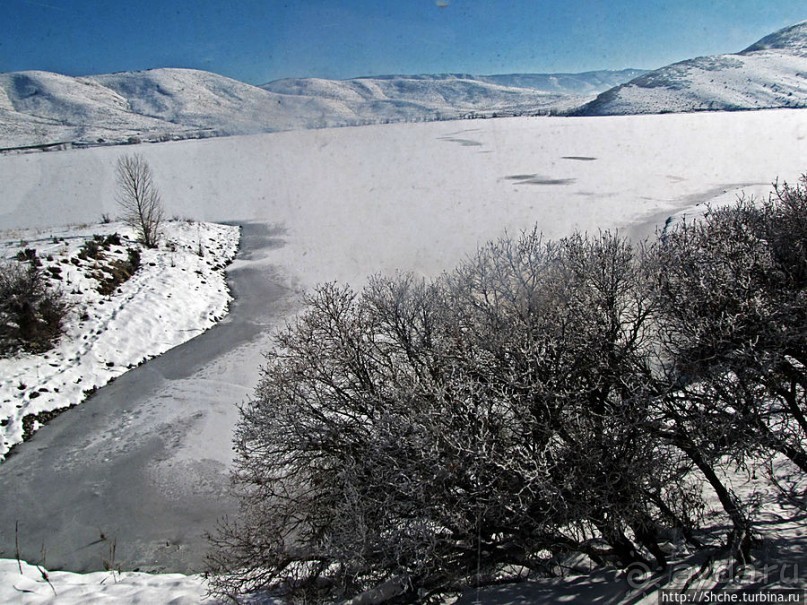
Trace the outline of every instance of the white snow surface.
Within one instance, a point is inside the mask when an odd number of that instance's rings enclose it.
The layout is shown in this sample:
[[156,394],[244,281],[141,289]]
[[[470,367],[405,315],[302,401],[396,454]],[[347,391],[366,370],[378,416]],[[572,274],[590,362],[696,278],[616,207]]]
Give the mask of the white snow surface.
[[508,230],[515,231],[537,223],[547,237],[563,236],[573,229],[587,230],[634,225],[656,217],[662,222],[669,214],[724,193],[767,192],[774,178],[795,182],[807,165],[807,111],[776,110],[760,112],[683,114],[593,118],[523,118],[390,125],[291,132],[134,146],[0,156],[0,227],[54,226],[74,222],[95,222],[100,215],[116,213],[114,167],[118,157],[133,150],[143,154],[151,166],[169,214],[207,221],[260,221],[284,230],[285,245],[272,252],[271,262],[302,288],[332,279],[359,284],[368,273],[410,270],[428,274],[450,268],[478,245]]
[[807,106],[807,20],[769,35],[740,53],[701,57],[676,63],[648,73],[600,94],[596,99],[581,109],[578,113],[586,115],[614,115],[721,110],[747,110],[790,107],[794,108]]
[[[563,236],[575,229],[620,228],[638,237],[650,234],[672,214],[716,198],[725,199],[744,192],[763,195],[776,177],[794,182],[807,166],[807,109],[778,111],[597,118],[524,118],[297,132],[137,146],[153,168],[168,212],[200,221],[261,221],[283,232],[283,245],[258,258],[236,261],[239,266],[270,267],[299,291],[322,281],[347,281],[359,287],[369,273],[406,270],[430,276],[451,268],[480,242],[536,224],[549,237]],[[112,147],[0,157],[0,229],[35,229],[10,235],[6,254],[17,252],[20,238],[50,246],[63,224],[94,221],[104,212],[114,212],[114,164],[125,149]],[[24,567],[21,577],[15,560],[0,562],[0,602],[77,604],[103,598],[116,582],[110,574],[49,574],[52,589],[36,568]],[[196,576],[122,574],[120,583],[133,591],[111,602],[200,602],[205,582]],[[194,253],[198,229],[189,223],[183,234],[171,235],[194,263],[203,260]],[[518,587],[488,591],[489,602],[527,602]],[[582,584],[595,592],[612,577],[571,578],[569,596]],[[555,581],[535,585],[563,601],[569,598]],[[238,359],[240,368],[261,363],[259,350]],[[216,311],[196,314],[208,326]],[[104,378],[109,372],[93,362],[94,375]],[[138,356],[116,362],[115,368],[140,361]],[[157,265],[164,271],[171,269],[168,255]],[[782,536],[794,535],[795,529],[783,526]],[[82,231],[85,237],[98,231],[95,227]],[[189,285],[180,296],[187,301]]]
[[5,604],[34,605],[85,605],[89,603],[106,603],[118,605],[196,605],[202,603],[216,605],[217,601],[206,597],[207,587],[204,579],[199,576],[187,576],[179,574],[154,575],[136,572],[99,572],[83,574],[47,570],[41,567],[9,559],[0,559],[0,602]]
[[[0,362],[0,462],[13,445],[23,440],[23,417],[79,404],[89,394],[136,365],[186,341],[212,326],[226,314],[230,298],[224,279],[224,268],[235,256],[239,236],[237,227],[198,222],[176,221],[164,223],[164,233],[159,249],[141,249],[131,227],[116,223],[46,229],[20,229],[0,233],[0,258],[10,260],[22,249],[36,249],[44,273],[50,277],[49,269],[58,272],[58,279],[49,277],[50,286],[63,292],[70,306],[64,326],[66,331],[53,349],[40,355],[21,352]],[[141,250],[141,267],[109,296],[98,292],[104,261],[126,260],[128,247]],[[118,233],[122,243],[102,252],[104,259],[79,259],[80,248],[95,236],[104,237]]]

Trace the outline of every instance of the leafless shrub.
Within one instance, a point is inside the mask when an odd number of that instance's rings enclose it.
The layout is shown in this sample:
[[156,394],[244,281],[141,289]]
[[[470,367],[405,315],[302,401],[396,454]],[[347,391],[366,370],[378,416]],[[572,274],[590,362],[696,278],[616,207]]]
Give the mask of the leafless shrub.
[[708,400],[716,421],[724,428],[725,437],[717,441],[750,453],[762,448],[786,455],[807,473],[807,454],[802,445],[807,437],[807,336],[802,328],[807,320],[807,193],[801,185],[794,188],[784,184],[766,201],[741,200],[737,205],[709,212],[701,221],[681,225],[668,234],[659,249],[663,269],[659,282],[667,320],[664,343],[677,379],[692,400]]
[[62,333],[62,323],[69,308],[61,291],[48,286],[46,277],[34,263],[11,261],[0,264],[0,354],[9,355],[20,349],[35,353],[43,352],[51,348]]
[[303,314],[277,336],[277,348],[269,354],[254,401],[243,407],[237,433],[235,482],[242,495],[242,515],[213,537],[213,591],[231,595],[263,590],[280,591],[304,603],[362,596],[363,602],[427,601],[439,592],[500,579],[513,570],[551,573],[568,553],[582,553],[598,564],[665,566],[659,530],[676,529],[696,547],[703,508],[701,481],[713,488],[731,522],[725,552],[745,561],[755,541],[748,505],[730,490],[718,472],[724,463],[742,464],[750,456],[785,454],[804,472],[806,372],[807,198],[804,178],[799,186],[777,185],[766,202],[745,201],[671,228],[659,241],[637,248],[611,232],[544,243],[536,231],[490,243],[452,272],[428,283],[409,275],[374,278],[360,293],[329,283],[308,296]]
[[578,237],[545,245],[535,232],[489,245],[453,273],[428,284],[409,275],[374,279],[360,294],[332,284],[319,287],[307,300],[305,313],[278,336],[278,348],[269,356],[255,401],[244,407],[237,434],[238,469],[235,478],[243,493],[243,518],[219,532],[212,561],[217,572],[215,590],[231,594],[275,587],[305,599],[346,598],[391,582],[413,599],[461,585],[486,583],[509,568],[548,569],[556,558],[572,550],[622,565],[645,561],[643,547],[662,565],[666,563],[655,538],[656,525],[673,513],[667,500],[671,491],[656,478],[681,478],[680,460],[641,429],[647,424],[650,369],[642,359],[649,313],[637,294],[642,278],[630,246],[615,236]]
[[[655,294],[661,307],[659,339],[672,389],[665,401],[664,414],[675,423],[675,434],[670,438],[685,450],[706,475],[721,461],[731,460],[740,465],[749,457],[783,454],[807,473],[807,419],[807,339],[803,327],[807,321],[807,255],[807,195],[804,176],[796,187],[777,184],[767,200],[742,199],[732,206],[711,210],[702,218],[677,224],[657,243],[650,262],[657,276]],[[709,479],[734,524],[733,540],[746,555],[751,544],[750,525],[740,501],[713,476]]]

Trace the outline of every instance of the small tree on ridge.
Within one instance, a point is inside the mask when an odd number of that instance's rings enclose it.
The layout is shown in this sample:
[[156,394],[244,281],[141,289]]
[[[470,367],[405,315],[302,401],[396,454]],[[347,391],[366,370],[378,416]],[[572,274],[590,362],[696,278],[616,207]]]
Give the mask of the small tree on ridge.
[[116,174],[118,187],[117,202],[124,212],[123,217],[124,222],[136,229],[142,242],[146,247],[153,248],[157,246],[161,233],[161,225],[164,213],[160,194],[154,182],[150,167],[141,154],[121,156],[117,162]]

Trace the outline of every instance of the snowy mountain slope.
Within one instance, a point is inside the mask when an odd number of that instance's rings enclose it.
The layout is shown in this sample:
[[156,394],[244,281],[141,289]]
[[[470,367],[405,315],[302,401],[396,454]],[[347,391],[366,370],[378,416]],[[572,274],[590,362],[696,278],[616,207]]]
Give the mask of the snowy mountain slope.
[[[576,74],[558,73],[536,74],[526,73],[487,75],[474,75],[461,73],[443,74],[393,75],[354,78],[346,80],[329,80],[317,78],[291,78],[273,81],[260,86],[264,89],[289,94],[319,94],[328,91],[328,86],[339,87],[343,90],[357,90],[372,87],[377,91],[395,90],[396,95],[410,95],[419,88],[424,89],[430,86],[456,88],[450,94],[456,97],[462,95],[462,86],[491,84],[502,87],[527,89],[535,92],[578,96],[593,95],[646,73],[646,70],[626,69],[617,71],[609,70],[586,72]],[[360,94],[358,98],[367,99],[366,95]],[[409,96],[408,100],[423,100]]]
[[483,76],[456,74],[359,78],[350,80],[294,79],[280,80],[256,87],[208,72],[185,69],[162,69],[75,78],[37,71],[0,74],[0,149],[65,142],[89,144],[192,138],[375,123],[448,119],[471,115],[527,115],[555,112],[598,115],[776,108],[807,106],[807,21],[769,35],[740,53],[690,59],[646,74],[637,70],[591,72],[580,74],[514,74]]
[[[162,121],[139,115],[132,111],[126,99],[88,78],[75,78],[47,72],[29,71],[0,74],[0,130],[3,146],[26,145],[85,139],[92,129],[91,136],[100,137],[107,131],[117,132],[123,138],[138,132],[160,131],[166,129]],[[179,130],[175,125],[170,131]]]
[[676,63],[648,73],[600,94],[596,99],[577,111],[576,115],[613,115],[720,110],[740,110],[803,107],[807,106],[807,20],[767,36],[740,53],[702,57]]
[[0,74],[0,149],[67,142],[89,144],[193,138],[375,123],[455,118],[470,113],[534,113],[556,108],[576,107],[607,86],[635,75],[634,71],[581,74],[488,76],[483,78],[453,75],[431,76],[392,76],[341,81],[314,79],[282,80],[258,87],[200,70],[169,68],[74,78],[40,71]]
[[765,50],[782,50],[803,56],[807,56],[807,19],[792,26],[784,28],[763,38],[743,51],[741,54]]
[[316,116],[326,115],[337,121],[352,117],[341,106],[326,99],[314,102],[268,92],[254,86],[208,72],[195,70],[166,68],[136,73],[127,73],[93,76],[91,80],[125,98],[134,113],[190,128],[202,130],[208,129],[225,135],[284,130],[309,127]]
[[362,78],[342,81],[317,79],[283,80],[264,85],[263,89],[286,94],[331,98],[353,103],[394,101],[422,106],[426,109],[458,110],[479,108],[483,109],[514,104],[542,104],[556,99],[558,95],[521,88],[517,89],[481,82],[465,76],[449,76],[438,78],[400,76],[387,78]]
[[240,82],[204,71],[181,69],[153,70],[76,78],[45,72],[21,72],[0,74],[0,147],[47,144],[59,141],[71,141],[80,143],[123,142],[131,138],[150,140],[238,134],[311,127],[313,121],[326,116],[334,123],[353,117],[344,108],[329,100],[313,100],[274,94]]
[[571,101],[579,103],[586,97],[595,94],[644,72],[637,70],[591,72],[580,74],[517,74],[482,76],[454,74],[401,76],[384,76],[343,80],[330,80],[311,78],[277,80],[264,85],[263,89],[282,94],[334,99],[346,103],[360,116],[380,116],[387,119],[398,114],[405,120],[409,111],[418,109],[426,116],[474,112],[482,114],[492,112],[525,113],[537,112]]

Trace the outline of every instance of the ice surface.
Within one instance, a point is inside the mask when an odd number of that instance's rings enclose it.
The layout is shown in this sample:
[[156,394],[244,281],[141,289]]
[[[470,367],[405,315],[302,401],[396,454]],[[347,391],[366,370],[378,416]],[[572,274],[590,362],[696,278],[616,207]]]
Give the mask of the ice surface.
[[[409,270],[430,276],[450,268],[477,245],[502,233],[538,225],[550,238],[578,229],[621,228],[637,236],[646,235],[672,214],[720,196],[731,197],[742,191],[766,192],[773,178],[794,181],[804,169],[807,152],[807,110],[782,111],[575,119],[529,118],[325,130],[137,146],[151,164],[170,214],[215,221],[256,222],[256,245],[232,265],[236,300],[230,317],[213,330],[113,383],[109,397],[124,406],[106,432],[65,430],[77,442],[61,458],[61,470],[72,466],[84,482],[57,496],[39,487],[31,526],[39,519],[44,536],[66,524],[58,509],[78,518],[82,508],[112,535],[131,522],[129,531],[143,532],[150,519],[165,538],[164,562],[143,563],[143,570],[177,566],[197,536],[180,522],[183,517],[207,528],[222,511],[186,506],[182,516],[171,517],[171,533],[161,531],[157,496],[182,503],[198,485],[200,495],[221,493],[230,454],[229,441],[237,403],[249,396],[271,328],[295,310],[298,293],[320,281],[337,280],[360,286],[370,273]],[[116,159],[133,148],[99,148],[86,150],[0,157],[0,228],[23,228],[96,221],[102,212],[115,213],[113,172]],[[48,441],[69,419],[63,414],[18,452],[19,460],[31,450],[30,465],[2,466],[4,489],[22,489],[41,471]],[[93,484],[85,468],[98,452],[110,453],[111,483]],[[66,559],[101,537],[85,518],[86,542],[47,546],[55,560],[57,547]],[[28,534],[29,560],[36,560],[41,541]],[[88,557],[100,564],[105,544],[95,543]],[[91,400],[69,414],[92,418]],[[137,409],[124,407],[130,395],[114,395],[142,392]],[[241,299],[253,306],[237,321],[237,306]],[[521,183],[514,175],[543,179],[543,184]],[[449,139],[474,140],[479,145],[464,146]],[[88,506],[107,497],[111,505]],[[231,323],[233,334],[219,339]],[[7,538],[14,529],[3,523]],[[84,442],[91,449],[82,457]]]

